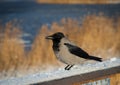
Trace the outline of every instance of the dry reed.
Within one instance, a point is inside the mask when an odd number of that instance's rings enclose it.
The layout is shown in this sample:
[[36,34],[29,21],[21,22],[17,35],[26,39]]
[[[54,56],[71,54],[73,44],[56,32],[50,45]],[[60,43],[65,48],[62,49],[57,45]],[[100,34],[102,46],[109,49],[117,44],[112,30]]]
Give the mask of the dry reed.
[[55,3],[59,4],[57,3],[62,4],[105,4],[116,3],[120,3],[120,1],[118,0],[35,0],[39,3],[53,3],[57,4]]
[[101,16],[91,15],[84,18],[82,25],[78,24],[81,22],[78,20],[77,20],[69,18],[65,19],[63,17],[59,23],[55,22],[52,23],[50,29],[47,25],[43,25],[40,29],[40,30],[33,43],[32,48],[28,53],[27,55],[25,54],[24,45],[24,44],[19,43],[19,39],[20,40],[22,39],[17,36],[23,33],[22,32],[22,31],[17,28],[19,27],[14,27],[11,22],[8,22],[5,27],[0,26],[0,32],[2,32],[2,29],[5,29],[2,37],[0,37],[0,49],[1,47],[0,54],[0,72],[5,71],[9,71],[10,69],[17,70],[17,69],[22,70],[33,69],[31,68],[37,69],[41,69],[46,68],[50,66],[54,66],[59,65],[57,60],[53,53],[51,45],[52,45],[52,42],[45,39],[45,36],[52,34],[59,31],[60,32],[62,32],[66,34],[68,38],[74,42],[83,49],[87,51],[90,54],[96,56],[101,57],[104,59],[108,59],[112,57],[120,57],[120,18],[117,19],[115,23],[113,19],[105,16]]

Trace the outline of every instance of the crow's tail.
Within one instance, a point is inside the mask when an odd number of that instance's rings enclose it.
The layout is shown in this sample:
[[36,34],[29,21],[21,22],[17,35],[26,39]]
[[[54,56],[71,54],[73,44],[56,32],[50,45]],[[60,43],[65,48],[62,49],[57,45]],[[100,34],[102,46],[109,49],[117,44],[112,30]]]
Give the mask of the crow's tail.
[[97,57],[93,56],[90,56],[90,59],[95,60],[101,62],[102,62],[102,58]]

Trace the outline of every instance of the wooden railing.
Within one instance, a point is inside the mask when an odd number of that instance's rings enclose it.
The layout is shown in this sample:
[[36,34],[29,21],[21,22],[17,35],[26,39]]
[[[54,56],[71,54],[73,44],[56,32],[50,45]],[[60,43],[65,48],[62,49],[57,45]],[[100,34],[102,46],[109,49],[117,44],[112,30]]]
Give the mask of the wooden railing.
[[[79,66],[77,68],[75,67],[68,71],[63,70],[65,69],[60,70],[58,69],[59,70],[54,70],[50,72],[51,71],[47,72],[42,72],[34,74],[27,75],[22,77],[17,77],[6,79],[0,80],[0,85],[79,85],[87,83],[92,83],[92,82],[94,83],[89,85],[99,85],[97,84],[93,84],[95,83],[95,81],[101,80],[105,82],[107,78],[108,82],[110,80],[109,84],[106,85],[120,85],[120,59],[115,59],[111,60],[113,59],[105,61],[99,63],[93,64],[87,64]],[[102,83],[104,82],[100,82],[98,83]],[[100,85],[104,85],[102,84],[98,84]],[[105,78],[105,81],[104,80]]]
[[[120,85],[120,66],[116,66],[118,67],[115,67],[107,69],[95,71],[79,75],[77,75],[65,78],[53,80],[51,81],[39,83],[41,85],[80,85],[86,83],[95,81],[104,79],[109,78],[110,78],[110,85]],[[92,85],[94,85],[93,83]]]
[[[102,77],[91,80],[86,81],[82,82],[76,82],[72,85],[77,85],[88,84],[89,82],[90,85],[120,85],[120,73],[115,73],[117,74],[114,74],[107,76]],[[98,81],[99,81],[99,82],[98,83]],[[103,81],[104,81],[104,82],[103,83]],[[108,84],[106,84],[106,83],[107,83]]]

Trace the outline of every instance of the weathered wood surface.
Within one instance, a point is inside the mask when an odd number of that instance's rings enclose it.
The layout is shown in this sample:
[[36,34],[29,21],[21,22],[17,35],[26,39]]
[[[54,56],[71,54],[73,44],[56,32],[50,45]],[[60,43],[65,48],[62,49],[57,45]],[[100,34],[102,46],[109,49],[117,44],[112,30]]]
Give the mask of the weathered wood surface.
[[84,85],[82,84],[86,85],[90,85],[88,84],[93,85],[120,85],[120,73],[116,73],[118,74],[114,74],[102,77],[91,80],[86,81],[82,82],[77,82],[72,85]]
[[[94,80],[98,78],[105,77],[103,76],[108,76],[113,74],[120,73],[120,66],[116,67],[115,67],[103,70],[99,70],[94,72],[94,71],[89,73],[83,74],[78,75],[69,77],[67,78],[58,79],[57,81],[57,79],[52,81],[50,81],[39,83],[41,85],[72,85],[77,82],[82,82],[90,80]],[[117,84],[113,84],[111,85],[115,85]]]

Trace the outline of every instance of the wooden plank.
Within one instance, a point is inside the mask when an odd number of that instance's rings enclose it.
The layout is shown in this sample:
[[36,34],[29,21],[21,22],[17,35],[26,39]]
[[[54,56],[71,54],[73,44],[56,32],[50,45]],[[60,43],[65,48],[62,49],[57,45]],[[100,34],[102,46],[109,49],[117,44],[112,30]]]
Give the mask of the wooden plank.
[[[53,69],[53,71],[33,74],[21,77],[18,77],[6,79],[0,80],[0,85],[31,85],[29,84],[38,85],[72,85],[76,83],[82,83],[96,80],[97,79],[104,78],[105,77],[116,74],[116,73],[120,73],[120,59],[116,59],[116,60],[113,61],[113,60],[104,61],[103,63],[98,63],[89,65],[87,64],[88,65],[83,65],[78,68],[77,67],[72,69],[73,70],[66,71],[62,69],[63,70],[58,70],[54,71]],[[101,81],[94,82],[95,84],[102,83],[102,85],[106,84],[106,83],[110,83],[110,80],[108,79],[108,82],[105,83],[103,79],[101,80],[103,80],[103,84],[102,81]],[[106,81],[107,81],[106,79],[105,82]]]
[[110,77],[110,85],[120,85],[120,73],[116,74]]
[[92,72],[79,75],[69,77],[60,79],[58,79],[50,81],[43,82],[38,84],[39,85],[39,84],[42,85],[72,85],[76,83],[77,82],[81,82],[81,83],[85,81],[91,80],[95,80],[96,78],[100,78],[106,76],[112,75],[113,74],[120,73],[120,66],[116,66],[118,67],[114,67],[103,70],[94,71]]

